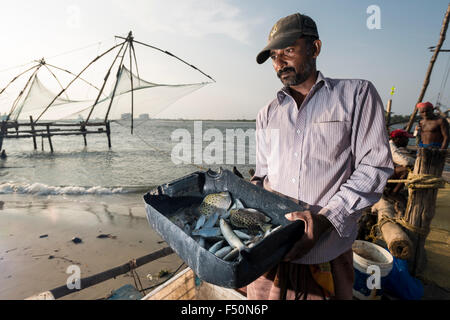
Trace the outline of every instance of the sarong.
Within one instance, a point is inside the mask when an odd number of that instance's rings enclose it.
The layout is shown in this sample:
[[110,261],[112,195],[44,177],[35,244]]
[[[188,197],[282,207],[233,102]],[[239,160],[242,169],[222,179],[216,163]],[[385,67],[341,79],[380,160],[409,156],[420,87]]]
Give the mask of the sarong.
[[281,262],[276,266],[257,279],[246,287],[247,298],[250,300],[324,300],[328,299],[339,300],[351,300],[353,295],[352,292],[354,278],[353,259],[353,251],[350,249],[330,262],[332,279],[334,286],[334,296],[328,297],[326,290],[315,281],[311,272],[312,269],[310,265],[296,264],[288,262]]

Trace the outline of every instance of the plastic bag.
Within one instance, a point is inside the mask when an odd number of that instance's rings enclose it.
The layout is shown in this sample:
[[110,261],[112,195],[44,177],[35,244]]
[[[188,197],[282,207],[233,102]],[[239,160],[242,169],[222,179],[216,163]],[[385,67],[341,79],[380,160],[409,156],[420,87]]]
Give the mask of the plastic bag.
[[408,270],[407,260],[398,259],[394,257],[392,270],[386,278],[382,279],[382,287],[385,292],[391,294],[396,297],[400,299],[407,300],[420,300],[423,296],[424,292],[424,288],[421,281],[411,276]]

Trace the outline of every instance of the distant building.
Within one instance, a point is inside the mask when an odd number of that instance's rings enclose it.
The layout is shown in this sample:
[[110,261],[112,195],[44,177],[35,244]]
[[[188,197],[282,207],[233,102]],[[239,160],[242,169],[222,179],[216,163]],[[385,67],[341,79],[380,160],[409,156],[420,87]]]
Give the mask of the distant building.
[[149,120],[149,114],[145,113],[144,114],[140,114],[139,116],[139,120]]
[[126,120],[131,118],[131,113],[125,113],[121,114],[121,120]]

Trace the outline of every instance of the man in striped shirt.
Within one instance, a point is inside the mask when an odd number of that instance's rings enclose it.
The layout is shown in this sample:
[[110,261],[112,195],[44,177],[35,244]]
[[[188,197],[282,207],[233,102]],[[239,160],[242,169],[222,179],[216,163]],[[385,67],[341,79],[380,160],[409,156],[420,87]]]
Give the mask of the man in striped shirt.
[[388,178],[393,172],[393,166],[384,119],[384,109],[380,98],[375,88],[369,81],[332,79],[326,77],[316,69],[316,59],[320,53],[321,47],[316,25],[310,17],[297,13],[281,19],[272,27],[267,46],[257,55],[257,62],[261,64],[270,57],[276,73],[284,86],[273,100],[258,113],[256,126],[257,132],[256,171],[251,181],[269,190],[310,205],[306,211],[289,213],[286,218],[293,221],[299,219],[305,221],[305,232],[280,264],[247,287],[248,299],[317,299],[331,297],[338,299],[351,299],[353,282],[352,246],[357,234],[357,221],[363,209],[377,202],[380,198]]

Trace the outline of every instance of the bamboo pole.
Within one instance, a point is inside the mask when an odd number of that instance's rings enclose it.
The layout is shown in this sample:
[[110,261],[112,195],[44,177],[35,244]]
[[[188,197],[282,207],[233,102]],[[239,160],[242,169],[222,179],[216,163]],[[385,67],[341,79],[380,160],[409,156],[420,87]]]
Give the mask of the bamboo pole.
[[133,130],[134,106],[134,95],[133,88],[134,90],[133,81],[132,62],[132,51],[131,44],[133,40],[133,38],[130,30],[129,38],[130,37],[129,57],[130,63],[130,73],[131,91],[131,134],[133,134]]
[[[65,69],[63,69],[59,67],[53,65],[46,62],[46,66],[50,66],[51,67],[70,74],[71,75],[75,76],[77,75]],[[95,88],[98,92],[100,89],[96,87],[96,86],[84,79],[80,77],[79,78],[80,80],[84,82],[90,86],[94,88]]]
[[113,103],[119,80],[121,74],[123,70],[122,71],[123,62],[126,52],[129,46],[129,42],[127,40],[127,44],[125,47],[121,60],[119,64],[119,67],[116,74],[116,80],[112,93],[110,100],[110,101],[105,117],[104,121],[106,122],[108,119],[109,113]]
[[[402,218],[406,223],[406,232],[413,244],[412,250],[412,254],[408,262],[411,275],[415,276],[424,270],[426,263],[426,258],[424,246],[426,238],[430,229],[431,222],[435,214],[436,201],[438,190],[437,188],[420,189],[408,188],[408,200],[406,209]],[[413,172],[415,174],[430,174],[441,178],[445,162],[446,150],[419,148]]]
[[409,121],[405,129],[406,131],[410,132],[412,126],[414,121],[414,119],[417,113],[417,103],[422,102],[426,92],[429,82],[433,68],[435,62],[446,37],[446,34],[449,22],[450,12],[450,4],[449,2],[447,9],[443,22],[442,26],[439,40],[437,45],[435,48],[434,53],[430,61],[428,68],[422,88],[422,89],[416,104],[414,107],[414,110],[410,117]]
[[52,154],[54,152],[52,143],[51,139],[51,135],[49,127],[49,125],[47,125],[47,133],[50,149]]
[[6,121],[2,121],[1,123],[0,136],[0,153],[2,150],[3,141],[5,133],[7,130],[7,124],[6,126],[7,122]]
[[110,130],[110,121],[107,121],[106,124],[106,133],[108,142],[108,146],[110,150],[111,149],[111,145]]
[[67,86],[60,92],[58,93],[50,103],[42,112],[38,117],[35,122],[37,122],[40,118],[56,100],[75,80],[79,78],[84,71],[100,58],[108,53],[117,47],[121,45],[123,45],[123,43],[121,43],[119,44],[114,46],[101,54],[91,61],[75,78],[71,80]]
[[[64,89],[61,83],[54,73],[51,70],[45,63],[45,62],[44,60],[42,64],[44,65],[44,66],[55,79],[59,85],[62,90],[64,90]],[[69,100],[70,100],[69,97],[65,91],[66,99]]]
[[29,78],[22,90],[14,101],[10,111],[7,117],[8,121],[13,112],[17,106],[18,102],[27,88],[31,81],[38,71],[42,65],[39,65],[34,71],[30,77]]
[[[198,71],[213,81],[216,82],[213,78],[202,71],[193,65],[185,61],[173,54],[169,52],[156,47],[139,41],[133,40],[133,42],[137,43],[142,45],[156,50],[164,53],[173,57],[186,64],[194,69]],[[116,36],[116,37],[121,39],[125,39],[124,37]]]
[[112,63],[105,76],[104,81],[97,97],[93,105],[92,106],[87,118],[86,117],[86,122],[87,124],[89,120],[94,109],[98,102],[105,87],[107,81],[109,77],[111,71],[116,61],[120,54],[126,43],[127,42],[123,42],[122,45],[122,46],[114,59]]
[[84,144],[85,148],[87,145],[86,132],[86,128],[84,123],[82,123],[80,127],[80,131],[83,132],[83,136]]
[[30,120],[31,132],[33,137],[32,138],[33,140],[34,150],[38,150],[37,149],[36,134],[33,122],[33,119],[31,115],[29,116]]
[[173,251],[170,247],[166,247],[152,253],[142,257],[135,259],[135,263],[133,267],[130,262],[103,272],[84,278],[80,279],[80,283],[82,287],[79,289],[70,289],[65,285],[49,290],[55,299],[74,293],[110,279],[129,272],[132,268],[136,268],[153,261],[158,259],[169,255],[173,253]]
[[33,69],[34,68],[36,68],[40,66],[39,64],[37,65],[36,65],[24,71],[18,75],[13,78],[0,92],[1,95],[9,86],[11,84],[21,76],[27,72]]

